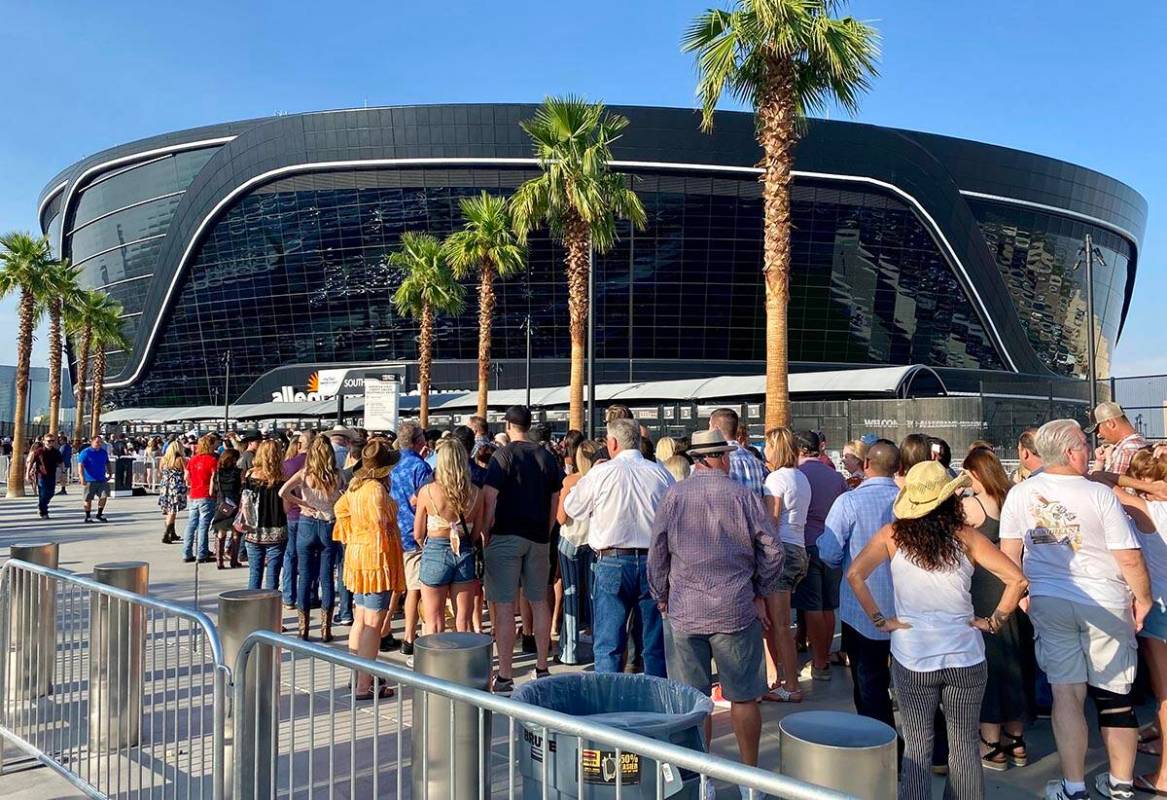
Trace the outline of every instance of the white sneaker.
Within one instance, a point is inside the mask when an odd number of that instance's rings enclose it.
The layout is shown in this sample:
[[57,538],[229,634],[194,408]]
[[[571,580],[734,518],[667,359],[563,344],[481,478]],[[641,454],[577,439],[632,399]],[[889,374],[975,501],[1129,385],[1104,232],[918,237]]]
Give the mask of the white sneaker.
[[1096,791],[1104,797],[1113,798],[1116,800],[1132,800],[1134,794],[1132,785],[1117,787],[1111,783],[1109,772],[1104,772],[1096,776],[1095,783]]
[[1047,783],[1045,789],[1044,800],[1089,800],[1089,792],[1085,790],[1071,794],[1066,791],[1062,780],[1055,780]]

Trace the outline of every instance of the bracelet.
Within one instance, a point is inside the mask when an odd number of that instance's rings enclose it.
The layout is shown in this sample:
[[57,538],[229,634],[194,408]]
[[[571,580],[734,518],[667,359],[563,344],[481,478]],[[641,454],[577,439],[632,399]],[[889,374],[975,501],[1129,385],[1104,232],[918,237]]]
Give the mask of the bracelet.
[[886,618],[882,614],[882,613],[878,611],[871,616],[871,621],[877,628],[881,626],[886,622]]

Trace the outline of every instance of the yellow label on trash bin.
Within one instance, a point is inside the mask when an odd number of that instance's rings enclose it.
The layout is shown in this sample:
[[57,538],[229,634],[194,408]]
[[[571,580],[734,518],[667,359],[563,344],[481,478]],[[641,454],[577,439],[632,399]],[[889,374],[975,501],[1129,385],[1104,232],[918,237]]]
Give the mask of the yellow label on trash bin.
[[[617,761],[615,752],[590,749],[583,749],[580,756],[584,782],[592,784],[615,784],[617,775]],[[634,753],[621,753],[619,766],[621,785],[634,785],[640,783],[640,756]]]

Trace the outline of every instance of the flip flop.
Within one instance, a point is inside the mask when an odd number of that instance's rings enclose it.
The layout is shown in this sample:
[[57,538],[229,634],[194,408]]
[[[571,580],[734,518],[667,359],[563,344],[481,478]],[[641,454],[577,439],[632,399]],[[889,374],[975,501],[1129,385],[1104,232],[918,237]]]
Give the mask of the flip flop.
[[1153,728],[1148,727],[1141,730],[1140,729],[1138,742],[1141,744],[1158,740],[1162,737],[1159,732]]
[[1136,775],[1133,780],[1132,788],[1136,791],[1156,796],[1167,797],[1167,791],[1157,789],[1151,781],[1147,780],[1145,776]]
[[1137,745],[1137,751],[1142,754],[1157,756],[1161,756],[1161,741],[1157,738],[1140,741]]

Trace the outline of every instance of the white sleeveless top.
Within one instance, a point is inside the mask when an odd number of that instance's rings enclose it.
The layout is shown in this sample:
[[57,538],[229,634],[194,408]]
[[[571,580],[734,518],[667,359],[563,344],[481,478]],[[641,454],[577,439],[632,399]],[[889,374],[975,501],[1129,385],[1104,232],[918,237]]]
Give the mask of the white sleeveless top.
[[891,650],[894,657],[902,666],[913,671],[922,672],[973,666],[985,660],[984,645],[981,632],[970,624],[974,617],[970,588],[973,565],[962,552],[958,566],[946,571],[931,571],[923,569],[911,561],[900,547],[890,562],[897,618],[913,627],[894,631],[891,635]]

